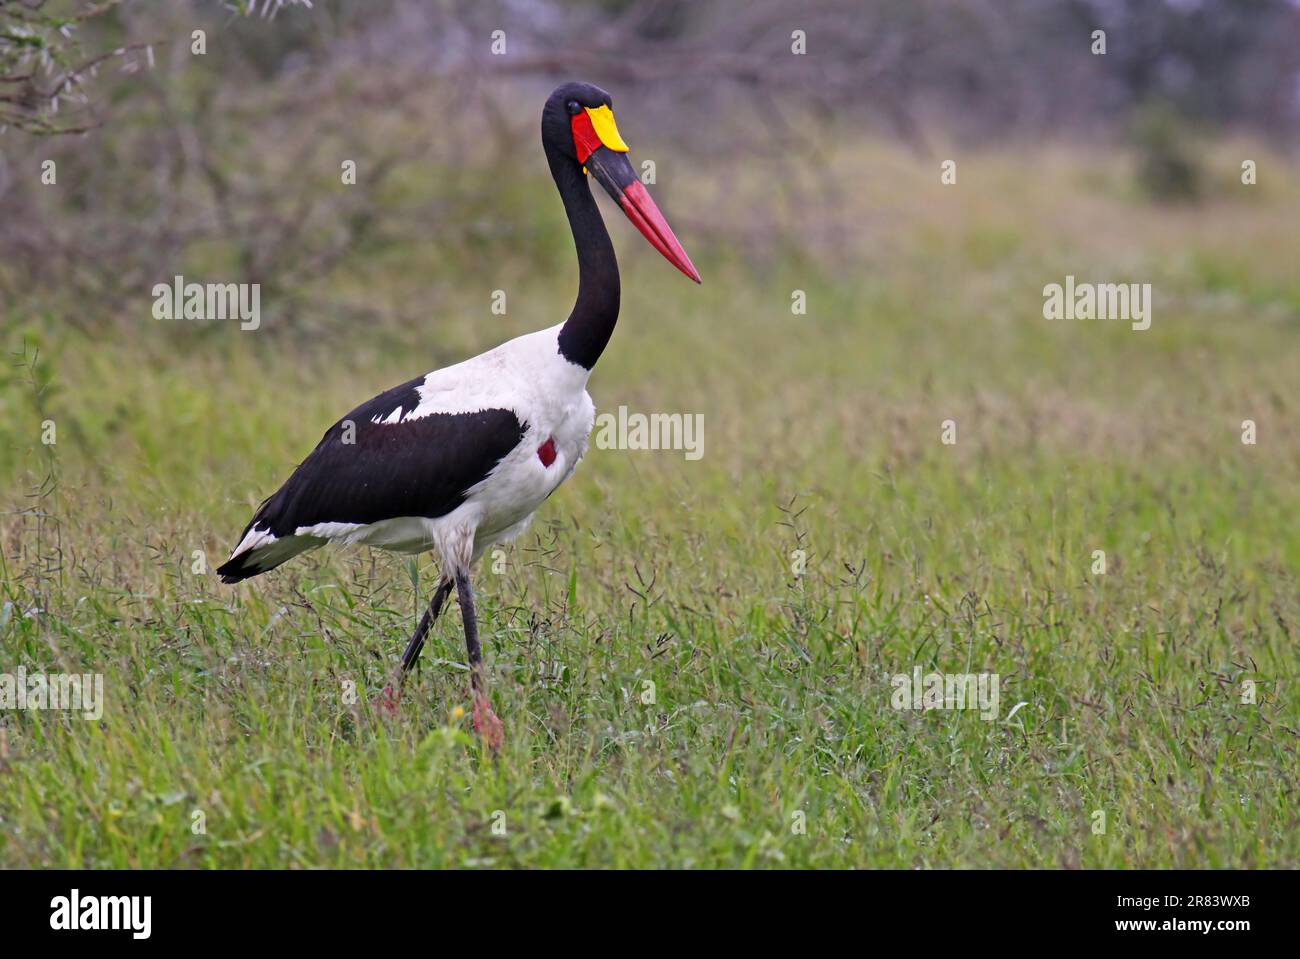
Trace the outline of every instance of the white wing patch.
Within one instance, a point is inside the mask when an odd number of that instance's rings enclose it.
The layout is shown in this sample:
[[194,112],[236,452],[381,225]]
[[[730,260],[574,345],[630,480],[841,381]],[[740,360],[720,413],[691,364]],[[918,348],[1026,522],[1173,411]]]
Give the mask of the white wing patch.
[[362,524],[342,522],[325,522],[307,526],[300,526],[295,529],[294,535],[346,541],[349,536],[362,527]]
[[275,543],[278,539],[267,529],[261,529],[251,528],[230,555],[230,559],[232,560],[249,551],[257,548]]
[[322,544],[323,539],[294,536],[279,538],[266,529],[250,529],[231,555],[232,561],[248,553],[247,567],[263,571],[277,566],[298,554]]

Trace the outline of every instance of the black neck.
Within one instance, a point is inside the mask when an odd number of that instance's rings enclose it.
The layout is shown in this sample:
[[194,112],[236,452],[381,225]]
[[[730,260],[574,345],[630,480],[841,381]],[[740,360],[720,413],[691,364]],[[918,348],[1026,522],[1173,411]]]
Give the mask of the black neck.
[[609,341],[617,321],[620,302],[619,272],[612,243],[585,176],[573,159],[558,155],[548,155],[551,172],[563,201],[574,239],[579,263],[579,290],[575,304],[559,335],[559,351],[566,359],[589,370],[594,366]]

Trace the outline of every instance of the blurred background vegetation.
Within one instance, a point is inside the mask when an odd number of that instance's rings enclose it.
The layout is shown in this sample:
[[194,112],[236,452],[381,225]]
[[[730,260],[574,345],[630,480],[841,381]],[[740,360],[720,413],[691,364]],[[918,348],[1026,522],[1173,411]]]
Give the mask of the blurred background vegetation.
[[[897,145],[916,163],[932,166],[953,150],[1055,141],[1132,146],[1137,189],[1157,199],[1195,200],[1218,185],[1203,150],[1208,138],[1248,134],[1288,147],[1300,129],[1300,8],[1287,0],[943,0],[696,2],[677,0],[478,2],[399,0],[234,3],[182,0],[167,3],[5,0],[0,10],[0,283],[7,305],[41,295],[95,298],[103,309],[69,311],[64,319],[87,329],[119,324],[138,330],[135,309],[153,282],[177,274],[225,274],[274,286],[265,301],[279,334],[357,320],[414,321],[436,305],[468,263],[520,253],[553,270],[568,264],[536,144],[537,107],[556,80],[579,76],[614,90],[638,157],[659,158],[668,201],[688,180],[713,184],[705,205],[678,203],[683,229],[761,266],[789,256],[856,259],[873,227],[850,200],[876,173],[864,167],[845,179],[822,172],[846,147],[869,140]],[[405,254],[422,276],[390,297],[375,289],[375,270]],[[360,189],[340,189],[339,163],[357,162]],[[41,189],[40,162],[57,161],[59,189]],[[192,55],[192,30],[206,30],[207,54]],[[793,30],[807,35],[807,54],[791,55]],[[506,56],[491,53],[492,31],[505,31]],[[1108,33],[1105,56],[1091,52],[1096,28]]]

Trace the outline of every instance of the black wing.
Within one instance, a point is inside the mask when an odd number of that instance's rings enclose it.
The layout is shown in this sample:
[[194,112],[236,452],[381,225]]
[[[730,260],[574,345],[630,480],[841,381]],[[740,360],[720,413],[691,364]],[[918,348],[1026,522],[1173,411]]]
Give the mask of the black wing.
[[[491,409],[461,413],[437,413],[400,423],[400,417],[418,405],[421,377],[389,390],[361,405],[327,430],[320,442],[276,493],[263,503],[245,530],[267,530],[278,539],[292,535],[301,527],[330,522],[365,524],[402,516],[440,517],[464,503],[466,491],[485,478],[524,437],[527,427],[511,409]],[[231,582],[266,570],[245,566],[243,553],[217,570]],[[396,411],[395,422],[382,422]]]

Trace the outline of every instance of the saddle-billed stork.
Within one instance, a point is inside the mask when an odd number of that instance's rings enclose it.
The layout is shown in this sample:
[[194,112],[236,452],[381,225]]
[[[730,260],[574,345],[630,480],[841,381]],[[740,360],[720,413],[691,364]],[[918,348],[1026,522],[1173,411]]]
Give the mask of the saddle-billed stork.
[[462,615],[471,681],[474,729],[493,747],[499,746],[503,731],[486,695],[470,568],[486,549],[520,535],[541,503],[570,475],[585,452],[595,413],[585,385],[613,332],[620,306],[620,280],[614,250],[586,178],[591,174],[655,248],[684,274],[699,284],[701,277],[631,166],[613,114],[611,96],[594,85],[572,81],[557,88],[545,102],[541,123],[542,145],[569,221],[580,265],[576,304],[564,323],[514,339],[469,360],[423,375],[374,397],[334,424],[278,491],[260,505],[228,561],[217,570],[224,582],[233,583],[268,571],[301,552],[329,543],[362,544],[405,553],[433,550],[440,562],[440,580],[403,654],[394,683],[385,689],[382,702],[391,708],[454,584]]

